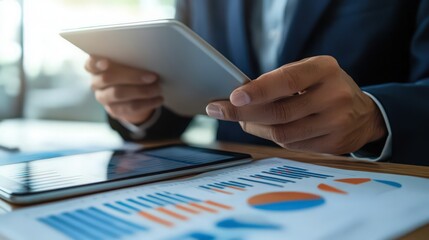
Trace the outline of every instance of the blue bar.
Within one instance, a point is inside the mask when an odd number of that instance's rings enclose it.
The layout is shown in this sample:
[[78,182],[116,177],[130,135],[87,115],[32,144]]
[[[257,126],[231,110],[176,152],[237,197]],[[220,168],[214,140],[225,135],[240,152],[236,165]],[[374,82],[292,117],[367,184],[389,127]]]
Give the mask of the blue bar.
[[283,186],[281,185],[269,183],[261,181],[254,180],[243,178],[239,178],[237,179],[248,181],[257,183],[264,184],[272,186],[280,187],[283,188]]
[[88,239],[98,239],[97,237],[92,235],[84,229],[79,228],[79,227],[74,224],[69,222],[62,218],[57,216],[51,216],[51,219],[64,225],[66,225],[68,226],[75,231],[77,231],[83,234]]
[[273,172],[269,172],[263,171],[262,173],[268,174],[271,175],[283,177],[287,178],[298,179],[302,179],[302,178],[287,176],[286,176],[281,173]]
[[286,168],[279,167],[276,169],[279,169],[283,171],[288,171],[288,174],[290,171],[290,173],[299,175],[315,177],[322,178],[326,178],[330,176],[326,175],[320,174],[310,172],[295,170],[290,169]]
[[277,177],[262,175],[258,174],[255,176],[267,177],[265,178],[275,179],[283,181],[290,183],[296,183],[296,182],[292,180],[286,179],[285,178],[280,176],[279,177],[275,176]]
[[298,173],[294,171],[293,172],[282,170],[278,170],[276,171],[280,171],[281,174],[293,176],[298,177],[302,179],[303,178],[308,178],[313,177],[306,174],[304,174]]
[[272,182],[281,183],[283,184],[287,182],[281,181],[279,181],[265,178],[256,176],[255,175],[251,175],[248,177],[253,178],[259,180],[263,180]]
[[126,200],[137,205],[147,208],[152,209],[152,207],[148,205],[142,203],[136,200],[132,199],[128,199]]
[[312,177],[317,178],[321,178],[325,179],[327,178],[326,176],[322,176],[315,174],[314,174],[307,172],[302,172],[293,170],[285,169],[280,169],[284,172],[288,174],[291,174],[304,177],[306,178],[310,178]]
[[50,217],[45,217],[47,218],[39,218],[38,220],[43,223],[56,230],[64,234],[73,239],[78,240],[87,239],[91,239],[89,238],[88,238],[84,235],[81,234],[81,232],[76,231],[68,226],[54,220]]
[[116,205],[117,204],[128,209],[132,211],[139,212],[140,210],[140,209],[125,203],[120,201],[116,201]]
[[151,200],[140,196],[138,198],[149,203],[150,203],[160,206],[164,206],[164,204],[160,202]]
[[245,186],[232,183],[222,182],[221,183],[227,186],[232,186],[240,188],[245,188]]
[[77,210],[78,213],[86,216],[96,222],[100,222],[102,224],[106,224],[104,225],[113,227],[119,232],[123,234],[128,235],[133,233],[135,229],[128,226],[125,226],[124,228],[123,224],[119,224],[115,222],[115,220],[111,218],[107,218],[104,216],[93,212],[93,211],[89,209],[87,210]]
[[111,209],[121,213],[127,214],[131,214],[131,213],[127,211],[117,207],[111,204],[107,203],[106,203],[103,205]]
[[291,183],[292,181],[284,179],[277,178],[268,176],[260,175],[259,174],[251,176],[254,177],[267,180],[283,183]]
[[287,179],[284,179],[286,178],[282,176],[278,176],[274,177],[272,176],[260,175],[268,178],[283,180],[284,181],[286,181],[290,183],[296,183],[296,181]]
[[281,168],[279,167],[277,168],[273,168],[269,170],[272,171],[276,171],[281,172],[285,174],[289,174],[298,176],[299,177],[308,176],[308,175],[304,173],[303,175],[302,172],[299,172],[295,170]]
[[208,190],[212,190],[208,187],[204,186],[198,186],[201,188],[207,189]]
[[115,238],[117,238],[123,235],[127,235],[129,233],[125,231],[122,231],[122,229],[119,229],[113,228],[111,224],[102,223],[96,219],[92,218],[87,214],[81,213],[83,212],[78,210],[73,213],[77,215],[78,215],[81,220],[82,218],[82,221],[89,225],[94,225],[94,229],[95,228],[99,229],[99,231],[106,232],[111,235]]
[[280,171],[284,174],[285,174],[301,177],[309,177],[309,175],[305,172],[300,172],[296,170],[287,169],[279,167],[275,169],[271,169],[276,171]]
[[[179,194],[173,194],[175,195],[182,198],[183,199],[188,200],[186,201],[197,202],[202,202],[201,200],[194,198],[193,198]],[[172,194],[170,193],[166,192],[168,193],[166,194]]]
[[226,187],[230,187],[230,185],[219,183],[214,183],[214,185],[220,186],[225,188]]
[[[297,170],[293,170],[294,172],[299,173],[310,175],[318,176],[323,177],[332,177],[334,176],[322,174],[312,172],[304,171]],[[290,169],[283,167],[278,167],[279,169],[290,170]]]
[[155,199],[162,202],[166,203],[170,205],[174,205],[175,203],[172,202],[164,199],[162,199],[158,197],[151,195],[146,196],[149,198]]
[[[285,176],[289,176],[296,177],[300,179],[307,178],[309,178],[309,176],[307,175],[298,174],[294,172],[288,172],[282,171],[277,173],[282,174]],[[278,171],[280,171],[279,169]]]
[[295,167],[293,167],[285,165],[282,167],[286,167],[291,169],[304,171],[308,171],[309,170],[301,168]]
[[142,230],[146,231],[147,229],[147,228],[131,222],[126,221],[113,215],[107,213],[96,208],[92,207],[88,210],[90,210],[93,212],[108,218],[112,220],[116,220],[114,221],[130,227],[137,230]]
[[253,187],[253,185],[243,183],[234,181],[229,181],[229,182],[241,185],[249,187]]
[[220,183],[213,183],[213,185],[218,186],[223,188],[230,187],[228,185]]
[[112,238],[112,236],[103,232],[104,231],[100,232],[98,228],[94,228],[93,226],[89,225],[88,225],[78,217],[70,213],[62,213],[60,217],[72,223],[79,228],[87,232],[91,235],[95,236],[97,239]]
[[264,171],[261,173],[268,173],[268,174],[270,173],[275,175],[287,177],[295,179],[303,179],[301,178],[303,177],[292,174],[286,173],[282,171],[278,170],[270,170],[270,172],[266,172]]
[[157,195],[173,200],[177,202],[183,203],[187,203],[188,202],[181,199],[174,197],[159,193],[156,193]]
[[[265,176],[267,177],[275,179],[281,179],[288,182],[292,183],[296,183],[296,181],[285,179],[284,180],[285,176],[274,174],[274,173],[272,174],[268,172],[264,172],[264,173],[276,176],[279,176],[277,177],[275,177]],[[281,178],[277,178],[279,177],[280,177]]]
[[224,183],[222,182],[220,182],[218,183],[214,183],[215,185],[223,187],[228,187],[232,185]]
[[224,187],[216,186],[217,185],[208,184],[208,186],[219,189],[224,189]]
[[276,178],[262,175],[257,174],[255,175],[251,175],[249,176],[255,178],[259,179],[263,179],[265,180],[277,182],[284,183],[284,184],[289,182],[288,180]]

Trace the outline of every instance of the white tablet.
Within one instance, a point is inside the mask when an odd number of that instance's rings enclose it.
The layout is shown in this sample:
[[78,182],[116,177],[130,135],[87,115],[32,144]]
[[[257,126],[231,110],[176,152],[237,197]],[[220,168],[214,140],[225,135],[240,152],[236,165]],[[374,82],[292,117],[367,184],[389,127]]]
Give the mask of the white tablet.
[[160,76],[165,102],[165,106],[180,115],[191,116],[197,114],[205,114],[205,107],[211,101],[219,99],[228,99],[230,94],[234,89],[248,81],[248,77],[216,50],[185,25],[175,20],[163,20],[146,22],[75,29],[62,31],[60,35],[90,55],[102,56],[119,63],[155,72]]

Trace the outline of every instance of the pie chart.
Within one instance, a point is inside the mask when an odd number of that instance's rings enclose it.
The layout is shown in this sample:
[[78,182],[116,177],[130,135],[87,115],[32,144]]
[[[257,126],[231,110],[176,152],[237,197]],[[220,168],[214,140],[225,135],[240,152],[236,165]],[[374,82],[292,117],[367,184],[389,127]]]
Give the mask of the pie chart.
[[310,193],[300,192],[272,192],[256,195],[248,199],[248,204],[252,207],[256,209],[268,211],[294,211],[307,209],[319,206],[325,204],[325,199],[318,195]]
[[383,186],[386,186],[392,190],[393,189],[397,189],[403,187],[400,183],[392,181],[386,180],[375,179],[367,178],[346,178],[342,179],[335,179],[334,182],[338,182],[342,184],[347,184],[344,186],[334,186],[330,184],[328,184],[322,183],[317,186],[319,190],[326,192],[341,194],[345,195],[349,192],[344,189],[346,185],[367,186],[364,184],[374,182],[378,184],[374,185],[369,185],[367,188],[376,190]]

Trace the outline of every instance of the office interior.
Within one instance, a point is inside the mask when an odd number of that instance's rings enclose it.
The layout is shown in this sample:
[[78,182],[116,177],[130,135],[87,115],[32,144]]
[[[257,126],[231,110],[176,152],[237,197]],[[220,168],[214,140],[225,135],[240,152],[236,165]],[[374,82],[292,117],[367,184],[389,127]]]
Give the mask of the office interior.
[[[29,153],[96,148],[113,148],[121,146],[124,142],[117,132],[108,125],[106,112],[96,100],[91,89],[91,75],[83,68],[88,55],[58,35],[62,30],[83,27],[173,18],[175,14],[175,0],[0,0],[0,159],[12,153]],[[257,158],[280,157],[297,159],[301,161],[335,168],[416,176],[420,177],[416,186],[416,198],[429,199],[429,195],[417,191],[424,187],[429,176],[428,167],[382,163],[364,163],[339,156],[318,155],[314,154],[302,155],[261,147],[230,145],[216,142],[217,121],[206,116],[196,116],[181,138],[183,142],[234,151],[246,151]],[[408,233],[414,232],[403,239],[427,239],[429,232],[429,226],[425,220],[429,215],[428,211],[422,208],[420,218],[416,220],[416,224],[408,226],[404,232],[394,232],[392,227],[380,228],[380,236],[392,236],[396,239]],[[380,180],[369,174],[373,179],[369,177],[344,180],[351,186],[370,182],[375,185],[380,184],[380,189],[400,189],[395,181]],[[233,236],[250,236],[248,231],[238,231],[226,238],[203,238],[216,235],[223,236],[223,229],[218,232],[185,237],[180,239],[247,239]],[[0,200],[0,216],[10,213],[19,208]],[[233,180],[230,187],[235,192],[246,191],[254,185],[258,185],[257,181],[251,184],[236,185]],[[213,192],[201,194],[203,199],[217,190],[217,194],[225,191],[219,182],[218,190],[208,189]],[[216,207],[226,212],[225,205],[236,203],[221,200]],[[268,220],[277,219],[269,211],[263,218],[254,220]],[[330,185],[324,189],[327,194],[336,194]],[[323,174],[318,174],[317,169],[308,176],[315,178]],[[344,231],[334,236],[347,236],[348,227]],[[310,227],[308,232],[322,230],[315,227]],[[302,174],[300,168],[292,168],[298,174]],[[317,203],[321,206],[326,203],[319,198]],[[372,239],[369,231],[362,236]],[[144,236],[144,231],[140,232],[136,231],[137,236]],[[410,208],[422,202],[409,203]],[[391,230],[395,235],[382,235]],[[341,186],[337,181],[331,186]],[[397,204],[393,199],[389,206]],[[340,216],[340,212],[332,212],[336,216]],[[269,230],[266,239],[271,239]],[[381,210],[385,205],[378,203]],[[411,178],[406,180],[414,184]],[[299,196],[305,198],[310,196]]]

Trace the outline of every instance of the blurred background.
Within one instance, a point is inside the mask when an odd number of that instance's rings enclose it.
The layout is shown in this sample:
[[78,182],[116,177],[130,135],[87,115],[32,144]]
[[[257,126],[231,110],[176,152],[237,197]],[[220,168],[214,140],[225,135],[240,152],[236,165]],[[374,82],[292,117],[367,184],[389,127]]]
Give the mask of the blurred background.
[[[87,55],[60,37],[58,33],[63,29],[90,26],[151,20],[167,18],[173,18],[175,13],[174,0],[0,0],[0,120],[15,118],[91,122],[105,122],[106,116],[102,108],[95,100],[90,88],[90,75],[85,72],[83,67]],[[193,123],[191,128],[185,133],[185,139],[198,142],[209,142],[214,139],[213,122],[204,117],[198,117]]]

